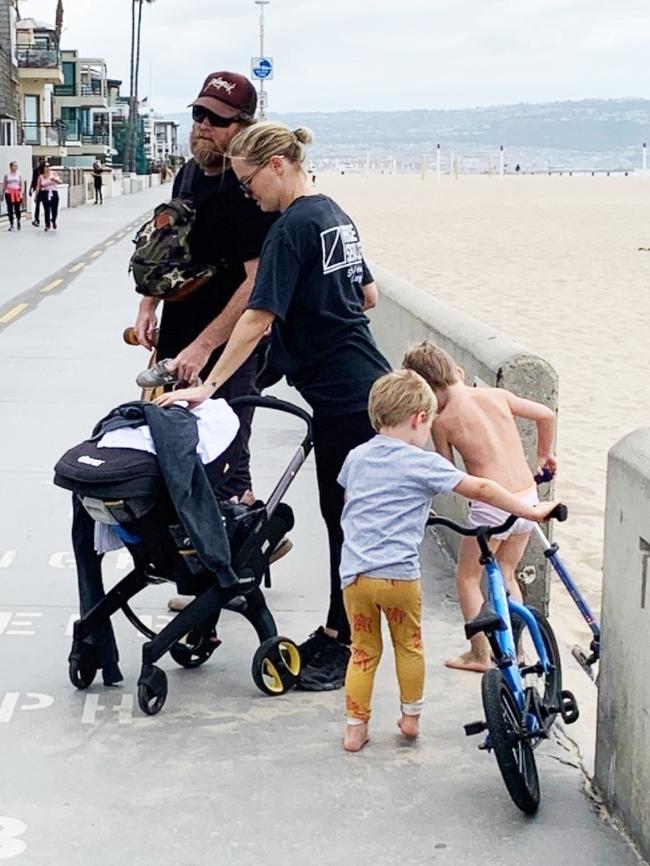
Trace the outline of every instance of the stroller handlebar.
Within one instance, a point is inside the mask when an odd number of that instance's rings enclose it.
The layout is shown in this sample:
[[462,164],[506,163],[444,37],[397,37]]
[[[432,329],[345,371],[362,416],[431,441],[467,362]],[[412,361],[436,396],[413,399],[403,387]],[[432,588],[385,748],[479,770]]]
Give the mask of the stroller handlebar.
[[312,419],[308,412],[293,404],[275,397],[255,396],[244,396],[237,397],[229,401],[229,405],[233,407],[241,406],[249,406],[261,408],[268,408],[294,415],[302,420],[307,426],[310,440],[312,431]]

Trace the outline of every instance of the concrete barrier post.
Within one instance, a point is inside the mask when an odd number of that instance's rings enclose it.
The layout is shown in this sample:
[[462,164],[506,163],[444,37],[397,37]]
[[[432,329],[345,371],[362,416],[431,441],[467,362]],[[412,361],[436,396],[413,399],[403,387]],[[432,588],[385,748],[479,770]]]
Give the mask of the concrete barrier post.
[[[511,390],[520,396],[537,400],[557,411],[558,378],[553,368],[541,358],[525,351],[519,344],[482,323],[474,320],[374,263],[370,266],[379,287],[381,298],[378,308],[370,313],[371,326],[379,347],[393,366],[400,366],[407,345],[429,338],[450,354],[465,371],[468,382]],[[532,541],[521,564],[535,580],[524,588],[527,600],[546,613],[548,609],[550,578],[550,568],[539,547]],[[456,496],[438,496],[435,503],[436,511],[463,523],[466,513],[466,500]],[[536,459],[536,441],[533,424],[526,422],[520,427],[529,462],[533,466]],[[459,537],[445,530],[441,530],[450,549],[455,553]],[[551,492],[549,484],[540,489],[544,499],[549,498]],[[548,534],[552,534],[552,526],[548,525]]]
[[602,606],[602,658],[600,666],[595,771],[596,783],[612,813],[620,818],[646,858],[650,857],[650,830],[649,811],[650,787],[650,426],[629,433],[610,450],[608,461]]

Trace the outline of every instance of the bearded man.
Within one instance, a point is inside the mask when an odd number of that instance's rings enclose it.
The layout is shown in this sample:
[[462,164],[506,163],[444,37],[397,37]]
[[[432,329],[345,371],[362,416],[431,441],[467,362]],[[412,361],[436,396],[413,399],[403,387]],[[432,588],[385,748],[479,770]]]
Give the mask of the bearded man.
[[[167,368],[176,372],[178,380],[190,383],[210,371],[222,351],[236,322],[246,308],[253,285],[260,251],[267,233],[277,215],[264,213],[242,192],[227,155],[230,142],[239,131],[253,123],[257,100],[255,88],[247,78],[235,72],[219,71],[207,77],[196,100],[191,104],[193,123],[190,140],[193,159],[187,162],[175,178],[173,197],[189,189],[196,208],[196,218],[189,241],[193,263],[217,266],[215,277],[182,301],[164,302],[157,345],[158,359],[173,358]],[[251,488],[248,442],[252,419],[252,409],[238,410],[244,446],[241,460],[225,486],[224,494],[239,497]],[[255,383],[258,370],[258,357],[254,354],[214,396],[226,399],[257,393]],[[140,304],[135,330],[139,343],[150,349],[157,324],[156,313],[158,299],[144,297]]]

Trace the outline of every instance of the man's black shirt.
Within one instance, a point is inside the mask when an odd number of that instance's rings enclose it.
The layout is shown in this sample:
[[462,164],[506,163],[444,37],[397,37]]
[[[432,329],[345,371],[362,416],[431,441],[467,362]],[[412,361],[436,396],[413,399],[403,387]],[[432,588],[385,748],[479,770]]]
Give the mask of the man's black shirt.
[[[180,302],[166,302],[163,307],[158,352],[159,358],[174,357],[185,348],[221,313],[236,290],[245,279],[244,262],[258,258],[265,238],[278,214],[263,214],[253,200],[246,198],[240,189],[234,172],[230,169],[217,176],[207,176],[196,166],[188,161],[176,176],[172,193],[174,197],[179,195],[182,186],[183,172],[194,171],[191,192],[198,212],[190,238],[190,249],[195,263],[217,265],[218,271],[214,278],[192,295]],[[217,349],[206,366],[209,370],[223,350],[223,346]]]

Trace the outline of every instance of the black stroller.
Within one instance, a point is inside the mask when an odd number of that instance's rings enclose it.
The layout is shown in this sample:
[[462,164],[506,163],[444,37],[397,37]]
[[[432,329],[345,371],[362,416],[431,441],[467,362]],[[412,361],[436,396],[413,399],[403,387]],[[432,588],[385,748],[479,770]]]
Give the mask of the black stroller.
[[[89,688],[100,667],[92,635],[109,621],[118,608],[147,639],[142,648],[142,666],[138,684],[138,703],[143,712],[151,716],[162,710],[168,690],[166,673],[154,663],[167,652],[182,667],[195,668],[206,662],[219,645],[215,628],[222,609],[238,612],[252,624],[261,643],[252,661],[252,676],[257,686],[268,695],[281,695],[294,687],[301,671],[300,650],[292,640],[278,636],[275,621],[266,603],[260,584],[270,586],[269,558],[280,541],[294,524],[292,509],[281,500],[312,447],[312,428],[310,415],[291,403],[268,397],[241,397],[230,402],[232,407],[252,406],[272,409],[297,416],[307,425],[306,435],[266,503],[258,502],[249,507],[222,501],[217,502],[229,544],[232,581],[225,581],[203,566],[164,488],[155,456],[146,454],[151,466],[135,488],[130,479],[99,490],[79,481],[72,466],[70,454],[78,464],[94,460],[91,456],[80,459],[72,448],[55,467],[55,483],[73,492],[94,520],[109,525],[132,555],[134,568],[74,624],[72,648],[69,657],[69,679],[77,689]],[[179,591],[196,598],[158,633],[151,631],[129,607],[129,600],[148,584],[175,581]]]

